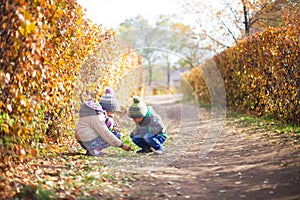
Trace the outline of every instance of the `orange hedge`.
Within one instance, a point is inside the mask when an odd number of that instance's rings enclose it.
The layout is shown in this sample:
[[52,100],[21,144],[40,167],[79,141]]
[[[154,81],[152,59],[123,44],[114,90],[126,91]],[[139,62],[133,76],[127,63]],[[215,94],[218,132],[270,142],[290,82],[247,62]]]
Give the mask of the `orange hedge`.
[[[28,155],[32,156],[36,154],[37,143],[50,140],[56,142],[62,139],[63,135],[74,128],[74,102],[78,101],[74,90],[78,88],[81,71],[94,71],[99,76],[105,72],[100,69],[96,69],[91,66],[87,67],[86,62],[87,57],[94,54],[96,50],[100,48],[104,41],[114,40],[117,34],[113,31],[104,30],[99,26],[92,23],[84,18],[84,14],[81,7],[76,0],[55,0],[51,1],[41,0],[26,1],[22,0],[3,0],[0,4],[0,81],[0,148],[1,166],[12,160],[21,160]],[[140,57],[133,51],[124,46],[124,50],[117,55],[113,53],[117,47],[105,46],[107,57],[113,54],[119,58],[106,66],[105,78],[97,79],[94,85],[114,87],[131,68],[140,68]],[[101,89],[89,88],[96,94],[95,98],[101,94]],[[133,85],[134,79],[129,79]],[[114,70],[110,70],[114,64]]]
[[[300,70],[299,66],[300,60],[300,27],[298,23],[290,24],[281,28],[271,28],[261,33],[258,33],[252,36],[214,57],[214,61],[221,73],[223,78],[226,92],[228,106],[232,107],[238,110],[247,111],[260,116],[271,116],[279,120],[292,124],[300,124]],[[200,101],[206,102],[209,95],[208,91],[201,74],[199,79],[199,70],[193,70],[184,76],[189,82],[194,90]],[[208,67],[204,65],[200,68]]]

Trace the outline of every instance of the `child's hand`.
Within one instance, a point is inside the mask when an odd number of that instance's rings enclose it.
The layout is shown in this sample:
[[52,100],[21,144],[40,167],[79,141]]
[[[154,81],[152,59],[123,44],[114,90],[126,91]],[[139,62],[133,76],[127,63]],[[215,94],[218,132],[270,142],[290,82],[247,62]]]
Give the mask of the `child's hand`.
[[115,126],[113,128],[114,131],[118,132],[122,131],[121,130],[119,127]]
[[126,151],[130,151],[131,150],[130,146],[124,145],[124,143],[121,147],[122,149]]
[[137,130],[135,129],[132,131],[133,135],[137,134]]
[[133,138],[134,134],[132,133],[130,133],[130,138]]

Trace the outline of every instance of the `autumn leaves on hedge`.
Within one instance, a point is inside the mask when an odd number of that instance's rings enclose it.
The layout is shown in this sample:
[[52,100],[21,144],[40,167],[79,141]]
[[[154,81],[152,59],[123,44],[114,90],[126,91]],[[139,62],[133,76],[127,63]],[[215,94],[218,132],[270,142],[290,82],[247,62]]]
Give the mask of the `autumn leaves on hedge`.
[[[36,0],[28,1],[20,0],[11,1],[5,0],[0,3],[0,36],[0,125],[1,159],[7,159],[14,149],[16,154],[34,154],[35,145],[47,136],[47,140],[58,140],[74,126],[73,116],[74,112],[74,102],[78,101],[77,94],[85,90],[90,90],[89,93],[95,92],[96,96],[101,95],[102,87],[107,86],[113,87],[132,69],[140,66],[140,57],[131,49],[123,45],[118,55],[113,54],[116,47],[113,43],[116,37],[115,31],[103,30],[101,26],[96,25],[85,19],[81,6],[74,0],[64,0],[56,1]],[[112,62],[100,63],[87,59],[101,48],[106,48],[105,52],[106,58],[101,59]],[[92,72],[99,78],[95,79],[92,86],[82,83],[84,71],[87,76]],[[104,41],[112,41],[103,47]],[[108,59],[110,55],[119,59]],[[101,77],[105,70],[105,79]],[[97,66],[97,64],[105,64],[105,66]]]
[[[261,33],[258,33],[252,36],[214,57],[214,61],[217,67],[221,72],[226,92],[227,104],[231,107],[240,110],[247,111],[260,116],[271,116],[281,121],[293,124],[300,124],[300,70],[299,66],[300,60],[300,50],[299,45],[300,35],[299,20],[295,23],[291,23],[281,28],[271,28]],[[203,78],[203,71],[209,71],[209,65],[203,65],[184,75],[184,79],[186,79],[193,89],[199,101],[209,103],[210,99],[210,95]]]

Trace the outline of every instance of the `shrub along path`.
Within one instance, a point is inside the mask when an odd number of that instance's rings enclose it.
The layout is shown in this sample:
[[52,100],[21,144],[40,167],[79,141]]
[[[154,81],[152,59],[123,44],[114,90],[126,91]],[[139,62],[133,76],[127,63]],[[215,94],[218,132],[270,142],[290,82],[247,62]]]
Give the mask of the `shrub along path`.
[[[137,177],[130,188],[124,186],[122,194],[119,198],[124,199],[242,199],[300,199],[300,165],[299,130],[288,133],[278,130],[260,128],[261,123],[252,123],[234,118],[226,118],[222,133],[219,137],[217,142],[208,154],[201,154],[201,148],[205,145],[204,136],[209,130],[210,114],[207,110],[200,108],[198,114],[198,118],[191,117],[182,123],[182,110],[189,110],[188,113],[194,113],[196,107],[168,101],[170,97],[166,97],[167,102],[160,99],[153,106],[162,116],[169,127],[170,137],[166,145],[166,151],[164,155],[156,156],[148,154],[138,156],[135,161],[129,158],[126,162],[126,168],[134,172]],[[275,126],[273,121],[268,126]],[[187,127],[182,129],[182,125]],[[118,199],[117,195],[113,198]],[[154,98],[150,99],[155,102]]]

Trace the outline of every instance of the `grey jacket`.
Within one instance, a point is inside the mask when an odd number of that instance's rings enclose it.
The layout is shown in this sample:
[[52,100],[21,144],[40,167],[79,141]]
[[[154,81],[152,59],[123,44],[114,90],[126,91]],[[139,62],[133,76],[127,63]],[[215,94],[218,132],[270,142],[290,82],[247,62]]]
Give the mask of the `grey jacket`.
[[138,123],[136,123],[136,134],[143,136],[147,133],[158,134],[164,134],[166,133],[166,129],[162,119],[160,115],[155,112],[151,106],[148,106],[148,110],[147,113],[142,122]]

